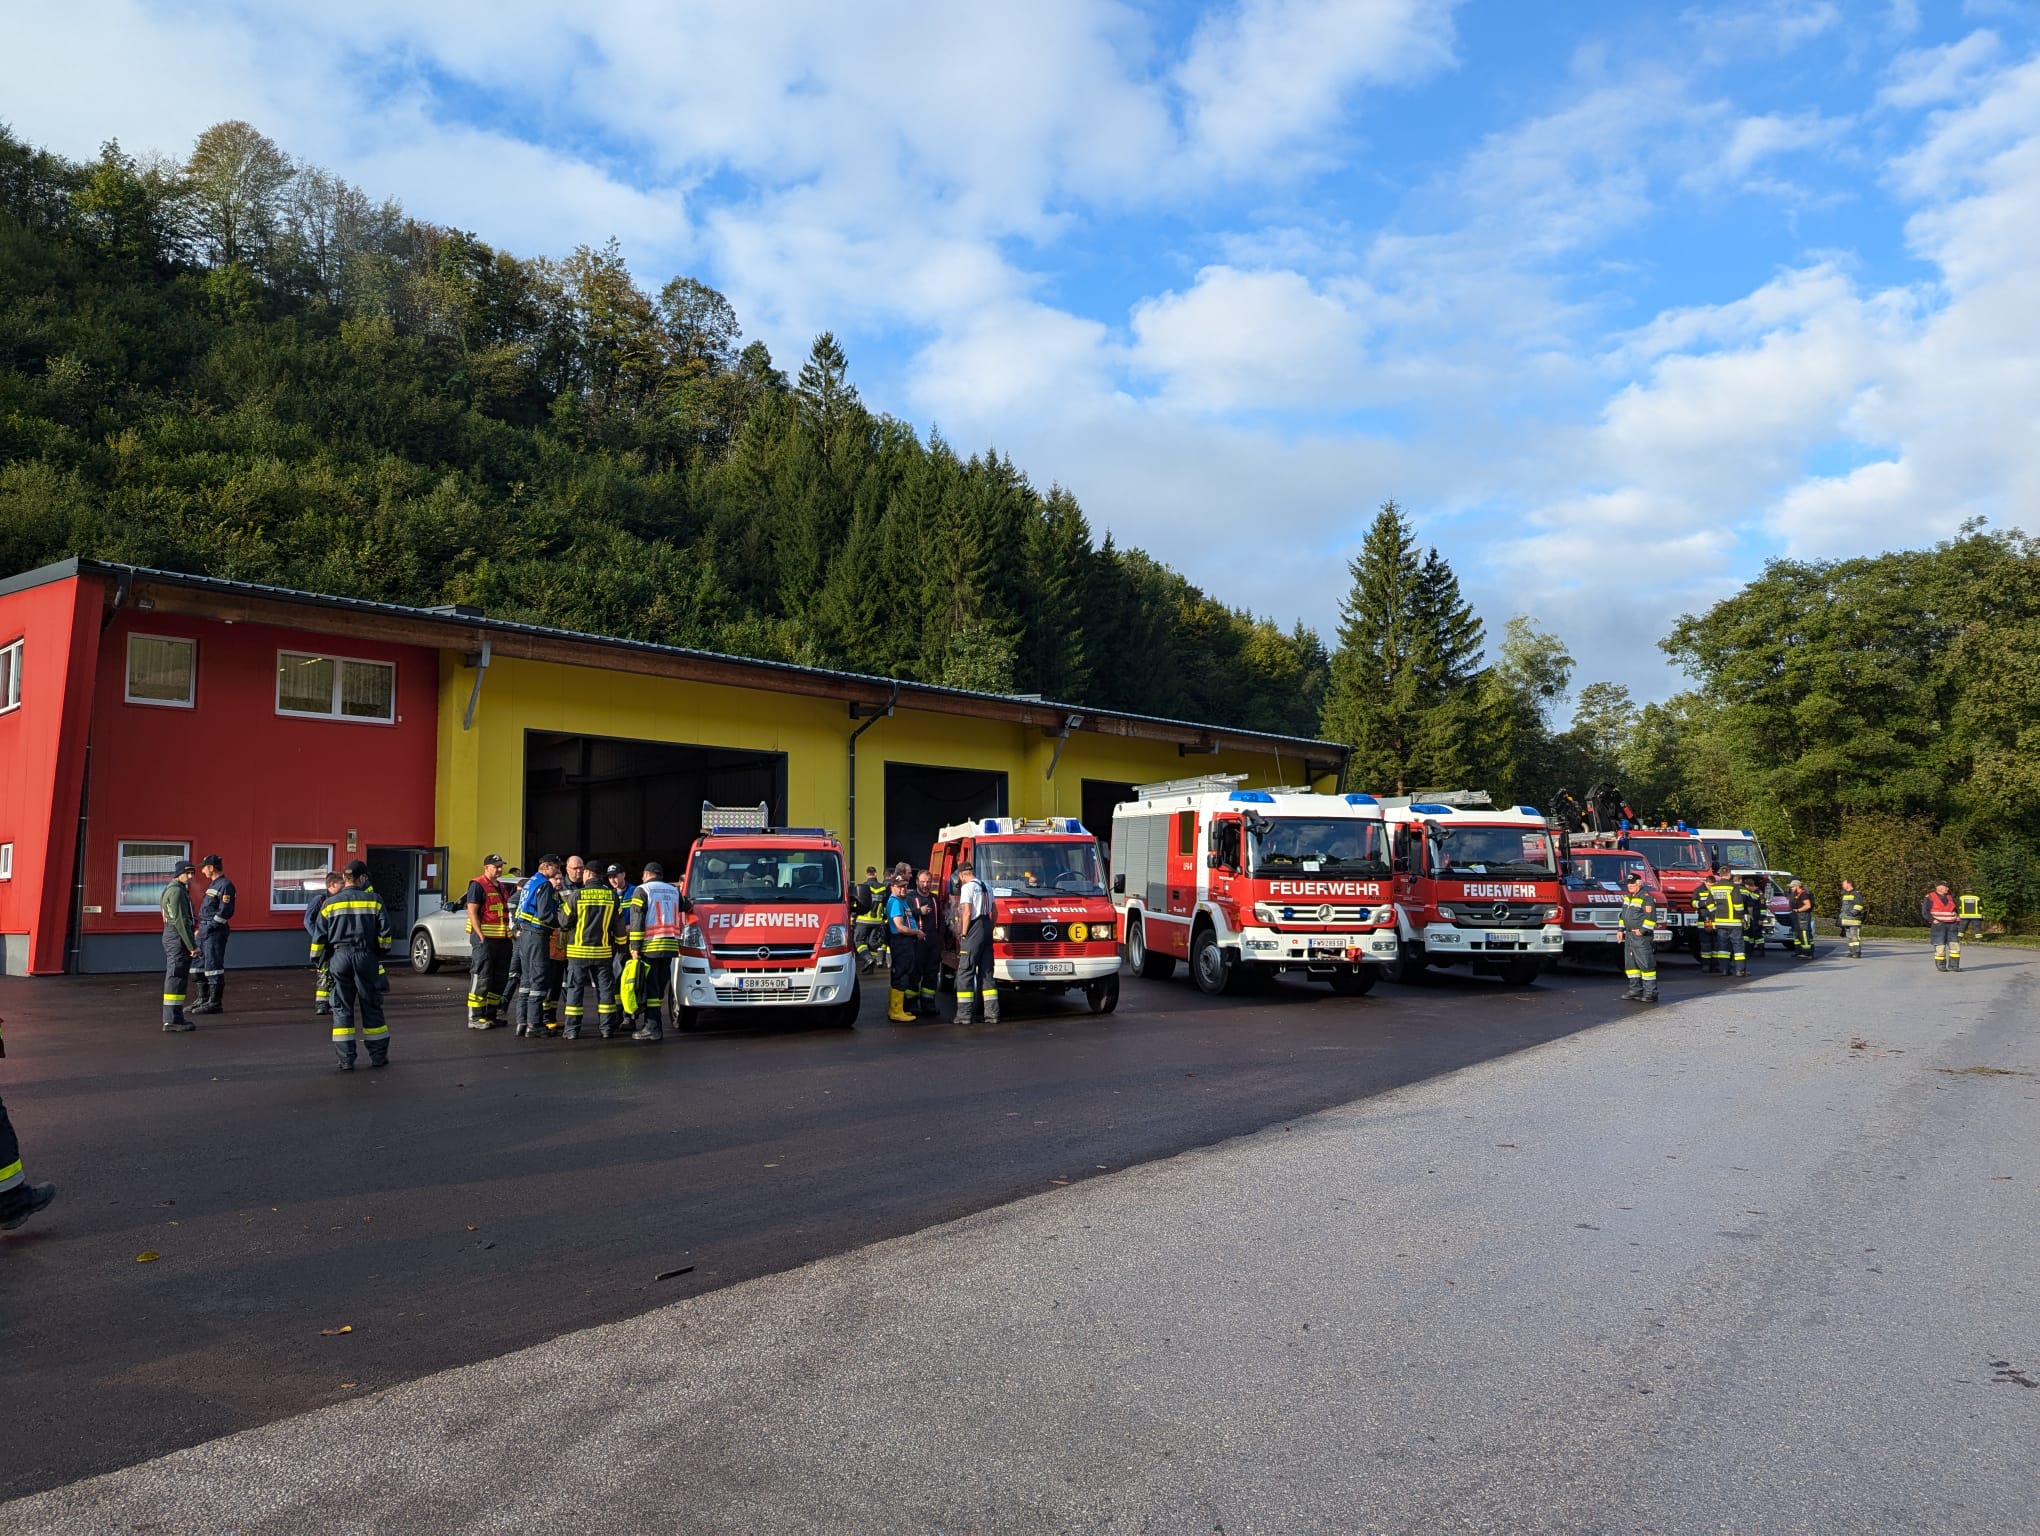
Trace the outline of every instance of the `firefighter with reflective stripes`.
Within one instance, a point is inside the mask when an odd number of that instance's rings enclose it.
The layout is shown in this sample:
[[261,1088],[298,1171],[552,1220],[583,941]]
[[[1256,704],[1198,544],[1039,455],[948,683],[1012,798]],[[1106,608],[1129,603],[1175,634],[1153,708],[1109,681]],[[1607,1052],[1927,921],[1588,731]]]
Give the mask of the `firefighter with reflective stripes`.
[[469,1029],[484,1030],[499,1026],[511,956],[513,892],[502,878],[503,856],[491,853],[484,858],[480,875],[469,884],[464,899],[467,916],[466,925],[470,943],[470,983],[467,1001]]
[[1810,893],[1800,880],[1791,881],[1788,895],[1793,931],[1792,943],[1795,954],[1802,958],[1813,958],[1816,953],[1813,940],[1814,920],[1814,903]]
[[164,886],[159,903],[164,925],[165,976],[162,997],[162,1029],[167,1032],[186,1032],[196,1028],[185,1015],[192,964],[200,956],[188,886],[196,868],[188,861],[179,863],[171,881]]
[[558,857],[549,855],[539,861],[537,872],[524,883],[513,918],[519,987],[515,1002],[515,1034],[535,1038],[548,1038],[546,1010],[553,983],[552,941],[562,914],[556,882],[562,869]]
[[1625,889],[1619,925],[1623,938],[1625,973],[1628,983],[1626,996],[1629,1000],[1652,1003],[1658,1002],[1655,939],[1658,917],[1656,901],[1637,870],[1632,868],[1624,875]]
[[1922,899],[1921,912],[1930,929],[1936,968],[1941,971],[1960,971],[1960,924],[1958,903],[1947,881],[1941,881]]
[[973,861],[966,859],[960,864],[954,923],[958,939],[958,958],[956,976],[957,1024],[968,1025],[978,1021],[980,1005],[984,1023],[996,1024],[1001,1021],[992,950],[992,901],[988,888],[975,877]]
[[586,1019],[586,998],[594,995],[599,1038],[609,1039],[617,1032],[619,1013],[615,972],[613,968],[614,940],[618,918],[617,895],[589,865],[583,869],[582,884],[565,898],[565,945],[566,965],[563,995],[566,1039],[579,1039]]
[[317,941],[332,979],[332,1041],[341,1071],[355,1069],[357,1037],[366,1046],[370,1068],[381,1068],[387,1061],[389,1031],[382,1005],[382,961],[395,937],[386,905],[367,885],[367,866],[356,859],[344,867],[345,887],[326,901],[319,914]]
[[192,1015],[220,1013],[223,1005],[226,952],[236,903],[236,891],[232,881],[224,875],[223,858],[217,853],[205,855],[198,866],[209,882],[198,913],[197,934],[200,952],[199,965],[204,991],[201,1000],[189,1010]]
[[887,935],[891,958],[888,1020],[895,1023],[912,1023],[917,1013],[908,1010],[908,1000],[918,994],[919,949],[922,933],[909,882],[897,873],[891,879],[890,892],[886,903]]
[[1958,914],[1961,936],[1981,941],[1982,936],[1982,917],[1979,897],[1973,894],[1958,895]]
[[1841,897],[1839,913],[1839,925],[1846,943],[1848,955],[1852,958],[1862,958],[1862,931],[1865,909],[1863,900],[1857,891],[1853,881],[1845,878],[1841,883]]
[[939,906],[933,892],[931,871],[923,869],[915,873],[913,886],[909,893],[920,929],[920,936],[916,945],[915,994],[907,999],[907,1011],[925,1017],[939,1017],[939,1000],[938,987],[940,968]]
[[1722,970],[1740,976],[1747,975],[1744,929],[1747,896],[1742,887],[1717,865],[1708,889],[1714,916],[1713,955]]
[[887,926],[885,912],[890,886],[889,880],[879,876],[876,866],[867,866],[863,882],[855,889],[856,907],[854,918],[857,963],[860,969],[867,972],[876,968],[885,959]]
[[1703,884],[1695,888],[1692,896],[1694,920],[1696,931],[1696,954],[1706,972],[1713,973],[1719,969],[1715,952],[1715,906],[1709,886]]
[[666,881],[661,863],[646,862],[637,892],[638,899],[629,916],[629,978],[624,989],[625,1005],[636,1022],[632,1038],[641,1042],[662,1040],[665,1001],[671,982],[673,965],[680,949],[680,929],[683,901],[677,888]]
[[329,870],[324,877],[325,891],[312,895],[303,922],[309,940],[311,963],[316,973],[315,992],[315,1015],[331,1014],[331,975],[325,964],[318,936],[318,917],[325,903],[343,888],[344,880],[337,870]]
[[[27,1183],[19,1144],[4,1103],[0,1100],[0,1229],[13,1230],[55,1200],[55,1184],[33,1185]],[[0,1058],[5,1056],[4,1038],[0,1038]]]
[[637,899],[636,887],[631,884],[623,866],[612,863],[607,866],[605,878],[617,901],[617,914],[613,930],[612,971],[618,994],[621,1014],[621,996],[623,972],[629,958],[629,936],[631,908]]

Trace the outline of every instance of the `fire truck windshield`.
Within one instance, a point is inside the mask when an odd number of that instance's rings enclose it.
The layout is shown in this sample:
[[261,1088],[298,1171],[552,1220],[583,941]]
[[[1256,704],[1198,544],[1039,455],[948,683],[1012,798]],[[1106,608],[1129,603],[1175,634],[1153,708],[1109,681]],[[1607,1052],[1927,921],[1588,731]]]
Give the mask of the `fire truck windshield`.
[[1551,835],[1541,827],[1453,825],[1442,843],[1433,843],[1438,874],[1525,875],[1548,875],[1555,872]]
[[1258,835],[1254,843],[1254,874],[1306,872],[1357,874],[1387,874],[1380,824],[1355,818],[1260,817],[1256,824]]
[[1655,870],[1690,870],[1704,873],[1709,867],[1709,860],[1705,850],[1698,840],[1685,837],[1632,837],[1631,848],[1643,855]]
[[699,850],[689,866],[686,895],[691,902],[736,901],[762,903],[835,903],[844,900],[840,854],[830,849],[796,849],[768,846],[731,846],[715,839],[713,846]]
[[1639,861],[1632,854],[1576,852],[1571,856],[1568,884],[1576,888],[1597,886],[1610,890],[1621,890],[1628,870],[1637,866]]
[[1764,862],[1760,848],[1753,840],[1708,838],[1702,840],[1712,859],[1729,869],[1754,871],[1763,867]]
[[981,841],[975,844],[975,872],[997,896],[1015,896],[1037,891],[1076,896],[1098,896],[1106,894],[1095,839],[1073,838],[1066,840],[1016,841]]

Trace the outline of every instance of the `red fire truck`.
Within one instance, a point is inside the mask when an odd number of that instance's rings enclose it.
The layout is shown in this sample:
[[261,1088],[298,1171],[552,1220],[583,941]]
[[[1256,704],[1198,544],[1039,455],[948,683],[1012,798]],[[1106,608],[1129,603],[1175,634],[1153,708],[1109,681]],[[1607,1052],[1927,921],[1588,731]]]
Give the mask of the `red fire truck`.
[[676,1019],[682,1029],[698,1027],[703,1010],[812,1009],[826,1022],[852,1027],[861,1002],[850,935],[851,917],[844,854],[834,834],[821,828],[771,827],[768,807],[718,807],[704,802],[701,832],[689,851],[681,888],[685,910],[674,984]]
[[[1105,886],[1097,838],[1075,818],[1026,819],[998,816],[943,827],[930,853],[930,875],[947,913],[957,894],[960,865],[968,859],[993,902],[992,950],[995,976],[1001,987],[1062,993],[1081,986],[1092,1013],[1114,1012],[1119,998],[1117,916]],[[958,958],[957,936],[946,921],[942,925],[942,968],[952,982]]]
[[1243,775],[1212,775],[1138,787],[1136,799],[1114,807],[1112,834],[1112,892],[1123,921],[1128,958],[1141,976],[1164,979],[1185,959],[1200,990],[1222,994],[1241,972],[1296,972],[1323,979],[1342,995],[1363,995],[1396,955],[1395,914],[1379,804],[1369,794],[1325,795],[1304,788],[1242,789]]
[[1702,943],[1694,909],[1694,893],[1708,882],[1711,860],[1702,838],[1688,830],[1672,827],[1632,827],[1624,830],[1577,832],[1570,835],[1570,844],[1575,853],[1597,849],[1628,849],[1642,854],[1657,874],[1669,922],[1688,951],[1697,954]]
[[1673,942],[1673,930],[1664,920],[1664,895],[1655,873],[1642,855],[1633,851],[1573,847],[1562,858],[1564,873],[1559,889],[1565,955],[1570,959],[1603,958],[1621,960],[1623,940],[1619,925],[1628,871],[1637,869],[1660,910],[1654,939],[1660,948]]
[[1467,964],[1478,974],[1498,974],[1511,984],[1528,985],[1563,948],[1556,837],[1542,812],[1528,806],[1494,807],[1482,791],[1455,791],[1387,799],[1380,802],[1390,833],[1401,950],[1396,979],[1409,979],[1428,966]]

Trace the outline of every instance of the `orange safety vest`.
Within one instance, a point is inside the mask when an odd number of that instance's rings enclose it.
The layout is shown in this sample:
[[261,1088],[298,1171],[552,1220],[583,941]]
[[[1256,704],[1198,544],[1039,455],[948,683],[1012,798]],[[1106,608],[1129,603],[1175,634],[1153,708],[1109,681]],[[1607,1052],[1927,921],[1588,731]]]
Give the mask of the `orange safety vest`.
[[502,881],[494,881],[478,876],[477,880],[484,892],[479,929],[472,914],[468,917],[467,928],[470,933],[478,932],[485,938],[508,938],[512,932],[508,888]]
[[1930,921],[1937,923],[1953,923],[1957,921],[1958,908],[1953,896],[1943,897],[1937,892],[1930,892],[1927,898],[1931,916]]

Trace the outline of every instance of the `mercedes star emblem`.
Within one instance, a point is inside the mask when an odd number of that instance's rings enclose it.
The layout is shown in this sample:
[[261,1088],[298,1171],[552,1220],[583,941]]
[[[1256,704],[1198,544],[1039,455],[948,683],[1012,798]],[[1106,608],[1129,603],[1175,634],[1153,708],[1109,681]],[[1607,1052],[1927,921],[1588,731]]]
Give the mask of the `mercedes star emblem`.
[[1492,908],[1493,916],[1498,920],[1506,920],[1510,914],[1508,903],[1497,901]]
[[1054,942],[1058,937],[1058,931],[1056,926],[1052,924],[1044,924],[1041,930],[1043,941]]
[[1333,908],[1329,905],[1321,905],[1317,910],[1317,917],[1320,922],[1331,922],[1333,915]]

